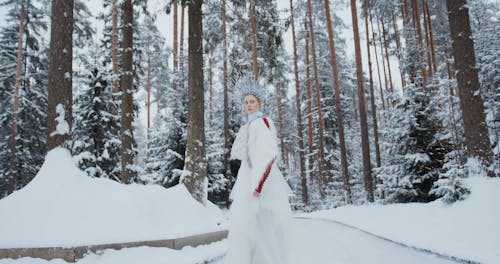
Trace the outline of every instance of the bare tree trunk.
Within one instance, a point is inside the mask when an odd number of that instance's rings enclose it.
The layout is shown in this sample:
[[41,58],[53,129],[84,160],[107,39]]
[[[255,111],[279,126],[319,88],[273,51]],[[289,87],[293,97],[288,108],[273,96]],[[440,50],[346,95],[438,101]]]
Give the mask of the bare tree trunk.
[[358,110],[356,106],[357,101],[356,100],[356,93],[353,89],[352,94],[352,99],[353,105],[352,105],[354,112],[354,119],[357,123],[359,121],[358,114]]
[[401,48],[399,32],[395,17],[394,10],[392,10],[392,18],[393,26],[395,34],[396,45],[397,49],[397,56],[399,65],[401,82],[401,83],[403,89],[406,85],[405,74],[405,70],[402,66],[401,61]]
[[278,84],[277,86],[276,84],[275,89],[276,96],[277,102],[278,122],[280,139],[281,147],[281,154],[286,167],[288,167],[288,159],[285,153],[284,135],[283,116],[282,109],[281,90]]
[[174,71],[173,76],[174,74],[173,82],[173,86],[174,90],[177,90],[177,88],[179,81],[178,60],[178,0],[173,0],[173,65]]
[[122,92],[121,119],[121,138],[122,142],[121,151],[121,172],[122,182],[127,184],[132,182],[134,174],[130,167],[133,163],[133,142],[132,129],[133,107],[133,99],[132,95],[133,91],[133,16],[133,9],[132,0],[126,0],[125,2],[123,16],[124,14],[123,43],[123,56],[122,63],[123,71],[121,83]]
[[[335,101],[337,117],[337,124],[339,131],[339,138],[341,157],[341,163],[346,203],[352,203],[351,198],[351,192],[349,180],[348,166],[347,157],[347,153],[345,141],[343,122],[343,112],[341,104],[340,91],[340,83],[336,53],[335,44],[333,36],[333,29],[330,12],[329,0],[324,0],[325,11],[327,22],[328,33],[329,41],[330,53],[332,68],[333,72],[332,73],[334,79],[335,95]],[[310,0],[307,1],[310,3]]]
[[365,189],[367,196],[367,200],[370,202],[374,202],[373,185],[372,180],[371,167],[369,143],[368,128],[367,120],[365,96],[363,72],[361,57],[361,53],[359,32],[357,15],[356,0],[351,0],[351,11],[353,28],[355,51],[357,74],[359,107],[362,151],[363,163],[363,169]]
[[391,93],[394,93],[394,89],[392,79],[390,63],[389,57],[388,44],[386,37],[386,34],[384,22],[383,18],[381,16],[382,32],[384,41],[384,45],[386,58],[388,72],[390,88]]
[[[313,154],[314,150],[313,141],[314,134],[313,133],[312,107],[312,103],[313,97],[312,99],[311,82],[310,70],[309,37],[310,37],[307,33],[305,37],[306,43],[306,73],[307,95],[307,107],[308,129],[308,145],[309,153],[308,158],[309,168],[308,168],[310,179],[316,179],[315,175],[318,174],[314,172],[314,161]],[[317,179],[317,181],[320,192],[320,194],[323,189],[322,182]],[[306,21],[305,24],[305,30],[308,31],[309,27]]]
[[209,66],[209,122],[210,126],[213,126],[213,56],[213,52],[211,49],[210,52],[208,56]]
[[293,4],[293,0],[290,0],[290,6],[291,20],[293,47],[294,71],[295,81],[296,95],[297,123],[299,156],[300,174],[302,194],[302,200],[305,205],[309,204],[308,203],[308,193],[307,178],[305,172],[305,165],[303,137],[302,123],[301,100],[300,84],[299,77],[298,60],[296,39],[294,21]]
[[149,39],[148,41],[148,52],[147,57],[148,55],[147,64],[147,68],[148,66],[147,73],[147,89],[148,93],[147,102],[147,157],[149,160],[150,156],[150,142],[151,136],[150,138],[151,122],[151,60],[151,56],[149,48]]
[[257,39],[255,11],[255,0],[250,0],[250,17],[252,33],[252,52],[253,64],[254,80],[258,80],[258,72],[257,51]]
[[380,49],[381,61],[383,72],[384,77],[384,81],[385,91],[390,91],[388,84],[388,82],[386,70],[386,66],[384,56],[384,51],[383,47],[384,47],[382,40],[382,32],[380,28],[380,23],[377,19],[377,25],[379,36],[378,40],[379,40]]
[[[72,53],[73,17],[73,10],[74,4],[73,0],[52,0],[51,29],[50,51],[49,58],[48,104],[47,123],[47,150],[51,150],[57,147],[64,147],[66,141],[71,139],[72,113]],[[66,122],[68,126],[65,130],[62,122]]]
[[21,9],[19,21],[18,38],[18,44],[16,64],[16,70],[14,91],[13,114],[12,137],[13,139],[11,147],[12,149],[12,166],[16,166],[17,162],[16,149],[17,142],[16,142],[19,105],[19,99],[20,81],[22,72],[23,60],[23,41],[25,18],[25,11],[24,0],[21,0]]
[[431,51],[430,36],[429,28],[428,27],[430,18],[428,18],[427,13],[425,8],[425,4],[424,0],[422,0],[423,19],[425,35],[426,48],[427,58],[428,71],[429,77],[432,77],[436,71],[433,67]]
[[383,110],[385,110],[385,102],[383,88],[382,84],[382,80],[380,71],[380,67],[378,58],[377,49],[377,39],[375,35],[374,27],[373,26],[372,15],[370,11],[370,10],[367,11],[369,12],[370,24],[372,33],[372,37],[374,46],[374,50],[376,62],[378,78],[379,83],[379,87],[382,105]]
[[[480,89],[475,59],[474,46],[472,38],[469,15],[466,0],[446,0],[452,42],[452,46],[456,69],[456,75],[461,108],[462,109],[467,149],[469,157],[477,158],[484,163],[486,168],[492,163],[492,151],[485,119],[485,115],[483,101],[479,93]],[[488,175],[494,176],[492,172]]]
[[[118,11],[117,0],[113,0],[112,13],[112,55],[113,79],[113,84],[112,93],[116,95],[119,91],[119,80],[118,76],[119,74],[118,51],[118,44],[119,46],[118,39]],[[115,115],[118,113],[114,113]]]
[[231,179],[232,177],[230,167],[230,149],[229,126],[229,109],[228,97],[227,62],[228,58],[227,57],[228,53],[226,29],[226,0],[221,0],[222,26],[223,48],[223,75],[224,103],[223,101],[224,107],[224,149],[225,153],[224,160],[225,176],[227,180],[226,189],[226,207],[229,208],[230,204],[229,196],[231,187]]
[[[446,65],[447,65],[447,71],[448,79],[453,79],[452,68],[452,66],[450,62],[449,62],[451,58],[451,55],[449,55],[448,44],[443,38],[444,45],[443,43],[444,48]],[[451,96],[455,96],[454,90],[452,86],[450,86],[450,92]]]
[[203,43],[202,10],[202,0],[194,0],[189,3],[188,15],[189,23],[188,53],[189,85],[189,108],[187,134],[186,158],[184,170],[189,173],[182,181],[195,199],[201,203],[205,204],[207,192],[205,185],[207,178],[207,162],[205,154],[204,113],[204,99],[203,56]]
[[437,62],[435,50],[435,43],[433,33],[432,21],[428,4],[428,0],[424,0],[424,9],[427,14],[427,26],[429,30],[430,40],[431,53],[432,63],[435,73],[437,73]]
[[[418,0],[411,0],[412,2],[412,7],[414,22],[414,26],[417,32],[418,38],[419,48],[419,52],[420,56],[419,60],[424,57],[423,39],[421,26],[419,9]],[[427,83],[428,77],[427,79],[427,74],[424,66],[421,66],[422,78],[424,84]]]
[[365,19],[365,28],[367,48],[368,64],[369,79],[370,91],[370,98],[372,117],[373,128],[376,162],[376,166],[379,167],[381,166],[380,150],[379,146],[378,129],[376,109],[375,100],[374,88],[373,81],[372,66],[370,46],[369,28],[368,23],[368,0],[364,0],[364,6],[363,10]]
[[179,83],[181,88],[184,89],[185,85],[185,72],[184,63],[185,59],[183,54],[184,46],[184,35],[185,15],[185,5],[183,2],[181,5],[181,30],[179,38],[179,54],[178,58],[179,64],[178,71]]
[[323,134],[324,130],[323,125],[323,118],[321,98],[319,83],[318,71],[316,55],[315,47],[314,30],[313,22],[312,17],[312,7],[311,0],[307,0],[308,7],[309,31],[309,35],[311,43],[311,50],[313,61],[315,86],[316,92],[316,98],[318,109],[318,122],[319,126],[318,133],[319,138],[318,141],[319,144],[318,149],[318,162],[319,182],[321,182],[321,187],[320,192],[322,199],[324,196],[324,189],[326,184],[331,179],[325,177],[323,169],[324,167],[324,141]]

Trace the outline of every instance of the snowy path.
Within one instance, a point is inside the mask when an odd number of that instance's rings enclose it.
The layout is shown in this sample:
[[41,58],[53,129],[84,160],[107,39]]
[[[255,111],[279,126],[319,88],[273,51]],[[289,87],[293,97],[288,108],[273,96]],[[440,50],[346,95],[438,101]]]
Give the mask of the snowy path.
[[318,264],[336,263],[355,264],[366,264],[380,263],[389,264],[393,263],[418,264],[424,263],[431,264],[458,263],[453,261],[405,247],[377,238],[357,230],[340,225],[335,223],[309,219],[294,219],[290,226],[293,231],[290,232],[290,243],[289,248],[291,264],[317,263]]
[[[290,231],[288,237],[287,250],[289,254],[289,264],[376,264],[380,263],[389,264],[398,264],[402,263],[409,264],[445,264],[460,263],[454,261],[406,247],[378,238],[361,231],[350,228],[334,222],[314,219],[308,219],[294,218],[287,227]],[[179,264],[200,264],[204,263],[217,264],[225,264],[223,256],[227,247],[226,240],[195,248],[186,247],[181,250],[175,250],[164,248],[151,248],[145,247],[116,250],[106,250],[98,254],[91,254],[79,260],[76,264],[112,264],[116,263],[125,264],[139,263],[156,264],[174,263]],[[8,263],[17,264],[44,264],[48,263],[55,264],[67,264],[60,259],[49,261],[38,259],[23,258],[16,260],[0,260],[0,264]]]
[[[336,223],[320,220],[295,218],[292,222],[289,227],[291,231],[288,238],[289,264],[328,264],[332,263],[339,264],[374,264],[378,263],[391,264],[398,264],[402,263],[409,264],[450,264],[458,262],[393,243]],[[208,263],[213,264],[225,264],[221,258]]]

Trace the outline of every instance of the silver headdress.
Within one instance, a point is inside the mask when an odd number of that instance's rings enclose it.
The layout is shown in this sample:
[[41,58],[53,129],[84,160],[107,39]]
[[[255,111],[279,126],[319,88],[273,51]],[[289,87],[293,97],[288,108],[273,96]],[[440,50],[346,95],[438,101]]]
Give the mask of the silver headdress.
[[263,95],[264,91],[264,87],[265,87],[263,83],[255,80],[254,79],[253,75],[248,74],[237,76],[232,80],[231,85],[235,92],[236,98],[234,99],[243,101],[245,96],[250,95],[248,94],[255,96],[262,105],[264,99]]

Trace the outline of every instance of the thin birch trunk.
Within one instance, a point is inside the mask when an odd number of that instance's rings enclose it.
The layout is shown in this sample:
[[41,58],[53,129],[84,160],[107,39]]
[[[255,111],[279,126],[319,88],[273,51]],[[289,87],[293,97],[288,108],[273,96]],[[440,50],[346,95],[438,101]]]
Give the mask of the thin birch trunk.
[[231,187],[231,179],[232,177],[230,167],[230,149],[229,126],[229,119],[228,90],[227,57],[228,53],[226,29],[226,19],[227,21],[226,12],[226,0],[221,0],[222,26],[223,50],[223,79],[224,99],[223,98],[224,115],[224,163],[226,182],[226,193],[225,197],[226,201],[226,207],[229,208],[230,204],[229,196]]
[[24,0],[21,0],[21,10],[19,20],[18,39],[18,43],[16,63],[16,69],[14,91],[13,114],[12,134],[12,138],[13,138],[11,147],[12,155],[12,166],[15,167],[17,166],[17,147],[16,149],[17,143],[16,139],[17,135],[17,131],[19,104],[19,93],[23,62],[23,41],[25,18],[25,9]]
[[364,6],[363,10],[365,19],[365,29],[367,49],[368,64],[369,80],[370,98],[372,117],[373,128],[376,162],[376,167],[380,167],[381,163],[379,143],[378,130],[378,124],[376,111],[375,98],[373,80],[371,55],[370,46],[369,26],[368,23],[368,0],[364,0]]
[[173,66],[174,70],[173,75],[174,76],[173,81],[173,86],[174,90],[177,90],[178,85],[179,81],[178,66],[178,0],[173,0]]
[[380,67],[378,58],[377,47],[377,39],[375,35],[374,27],[373,26],[372,15],[370,10],[368,10],[370,22],[371,29],[372,35],[372,39],[374,47],[374,51],[375,55],[377,70],[379,86],[380,93],[382,105],[382,108],[385,112],[385,102],[383,88],[381,75],[380,71]]
[[[312,102],[313,98],[312,98],[310,69],[309,38],[309,34],[306,34],[305,39],[306,43],[305,48],[306,46],[306,74],[307,96],[307,108],[308,128],[308,132],[309,162],[308,162],[310,167],[308,168],[310,179],[316,179],[315,175],[318,173],[314,173],[314,160],[313,155],[314,151],[313,140],[314,135],[313,132],[312,107]],[[316,180],[318,184],[320,192],[322,191],[322,186],[320,181]],[[306,21],[305,24],[305,30],[307,31],[310,29]]]
[[250,16],[252,35],[252,52],[254,80],[258,80],[258,72],[257,51],[257,39],[255,11],[255,0],[250,0]]
[[388,46],[388,42],[386,36],[385,26],[383,18],[381,16],[382,32],[384,42],[384,46],[386,58],[388,72],[390,88],[391,93],[394,93],[394,89],[392,79],[391,69],[390,64]]
[[307,0],[308,8],[307,14],[309,21],[309,35],[311,43],[311,50],[313,61],[313,71],[315,83],[316,97],[318,113],[318,137],[319,135],[318,142],[319,143],[318,150],[318,178],[321,185],[320,190],[320,194],[322,198],[325,196],[324,189],[326,184],[329,179],[326,179],[323,171],[324,165],[324,149],[323,126],[323,118],[321,98],[319,83],[318,71],[316,53],[315,48],[314,29],[312,17],[312,7],[311,0]]
[[296,106],[297,116],[296,114],[297,122],[298,139],[298,143],[299,153],[298,151],[299,158],[300,174],[302,194],[302,201],[306,206],[308,203],[308,193],[307,178],[305,172],[305,164],[303,136],[302,123],[301,100],[300,84],[299,77],[298,60],[296,39],[294,22],[293,1],[294,0],[290,0],[290,7],[292,34],[293,48],[294,70],[295,83],[296,93]]
[[[340,91],[340,80],[338,70],[338,66],[337,62],[335,44],[333,36],[333,29],[330,12],[329,0],[324,0],[325,14],[326,14],[328,33],[329,41],[330,53],[332,68],[332,74],[334,79],[335,93],[335,101],[337,117],[337,124],[339,131],[339,138],[341,157],[341,163],[346,203],[352,203],[351,198],[351,190],[349,181],[349,177],[347,157],[347,152],[346,148],[344,131],[343,122],[343,112],[341,104]],[[310,0],[307,1],[310,3]]]

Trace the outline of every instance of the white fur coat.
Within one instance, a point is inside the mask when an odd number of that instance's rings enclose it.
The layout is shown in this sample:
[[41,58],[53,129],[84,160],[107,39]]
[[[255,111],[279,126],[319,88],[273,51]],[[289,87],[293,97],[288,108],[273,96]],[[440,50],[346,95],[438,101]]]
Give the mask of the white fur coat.
[[[246,124],[241,127],[233,144],[231,152],[231,159],[240,159],[241,163],[236,182],[230,196],[233,201],[230,210],[229,238],[228,239],[229,249],[226,259],[226,264],[260,263],[283,263],[284,260],[279,260],[285,252],[279,252],[280,238],[278,227],[291,216],[291,209],[288,200],[289,188],[277,165],[279,152],[277,143],[276,130],[272,120],[266,117],[270,126],[269,129],[262,118],[258,118]],[[263,186],[259,197],[254,197],[253,193],[258,186],[268,166],[274,158],[275,159],[268,177]],[[275,226],[272,231],[262,231],[269,226]],[[273,241],[272,244],[264,245]],[[277,234],[272,234],[275,230]]]

